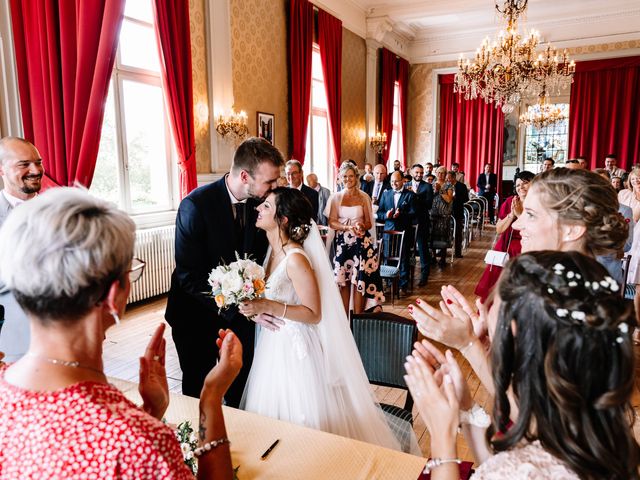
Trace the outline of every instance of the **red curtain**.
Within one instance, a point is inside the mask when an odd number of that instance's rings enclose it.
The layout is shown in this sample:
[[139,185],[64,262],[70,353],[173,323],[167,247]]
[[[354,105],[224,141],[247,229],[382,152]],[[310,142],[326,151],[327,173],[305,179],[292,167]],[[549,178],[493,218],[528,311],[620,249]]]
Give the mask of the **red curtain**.
[[382,48],[381,53],[381,79],[380,96],[381,100],[380,129],[380,133],[386,134],[387,138],[387,147],[381,152],[385,166],[388,162],[390,152],[389,147],[393,130],[393,105],[395,81],[397,80],[397,56],[386,48]]
[[454,161],[460,164],[460,170],[465,172],[465,176],[472,188],[476,187],[476,182],[486,163],[492,163],[494,172],[498,175],[498,189],[500,191],[502,168],[504,129],[504,117],[500,108],[496,108],[494,103],[486,103],[483,99],[467,100],[453,92],[454,75],[439,75],[440,93],[440,116],[439,163],[449,168]]
[[328,104],[329,124],[333,142],[336,168],[339,168],[341,160],[341,91],[342,69],[342,21],[319,8],[318,15],[318,42],[323,71]]
[[180,190],[182,199],[191,191],[197,187],[197,179],[193,107],[191,47],[190,36],[189,7],[188,2],[168,2],[164,0],[154,0],[154,14],[157,27],[156,32],[162,64],[162,78],[166,101],[169,108],[169,116],[178,156],[178,162],[180,169]]
[[37,146],[41,154],[49,181],[44,183],[45,188],[52,185],[72,185],[76,182],[88,187],[92,182],[98,151],[105,103],[112,71],[124,9],[124,0],[63,1],[49,0],[32,1],[24,0],[10,0],[23,125],[26,138]]
[[585,156],[591,169],[604,166],[605,154],[612,153],[617,155],[619,167],[627,169],[640,162],[640,103],[637,98],[640,93],[640,56],[630,57],[576,63],[576,72],[571,89],[569,126],[569,158]]
[[398,58],[398,72],[399,94],[399,104],[400,126],[402,134],[403,169],[404,171],[409,166],[407,160],[407,117],[408,97],[409,75],[409,62],[402,58]]
[[304,163],[306,151],[307,132],[310,109],[310,102],[312,71],[313,17],[313,5],[307,0],[290,0],[289,51],[290,75],[291,116],[292,144],[292,158]]

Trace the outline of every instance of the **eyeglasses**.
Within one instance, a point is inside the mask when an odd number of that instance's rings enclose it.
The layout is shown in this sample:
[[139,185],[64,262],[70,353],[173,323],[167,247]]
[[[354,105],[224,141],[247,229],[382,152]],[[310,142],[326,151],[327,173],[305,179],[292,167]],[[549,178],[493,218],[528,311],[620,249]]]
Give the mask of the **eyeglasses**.
[[133,258],[131,268],[128,272],[130,283],[134,283],[140,279],[144,271],[146,264],[147,263],[138,258]]

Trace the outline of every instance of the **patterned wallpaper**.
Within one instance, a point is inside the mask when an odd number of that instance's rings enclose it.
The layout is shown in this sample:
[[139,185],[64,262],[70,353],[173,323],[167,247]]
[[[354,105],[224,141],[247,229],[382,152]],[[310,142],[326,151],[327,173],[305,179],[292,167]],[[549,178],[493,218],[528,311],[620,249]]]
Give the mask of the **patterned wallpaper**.
[[286,17],[285,0],[230,0],[233,89],[236,110],[243,110],[247,113],[250,135],[256,135],[256,111],[275,114],[275,137],[276,145],[284,155],[288,155],[289,138],[288,115],[288,91]]
[[[432,162],[437,159],[431,158],[432,143],[436,141],[435,132],[431,132],[432,128],[432,120],[436,107],[433,103],[433,82],[432,74],[434,69],[456,66],[456,61],[449,62],[411,65],[410,76],[408,119],[408,155],[411,162]],[[621,42],[568,48],[569,55],[573,56],[596,53],[620,51],[629,49],[640,48],[640,39]]]
[[342,89],[342,121],[341,144],[342,160],[352,159],[362,166],[365,158],[366,138],[366,45],[365,40],[343,27]]
[[197,173],[209,173],[211,169],[210,148],[210,131],[208,117],[207,58],[205,27],[205,0],[189,0],[191,41],[193,87],[194,121],[196,148]]

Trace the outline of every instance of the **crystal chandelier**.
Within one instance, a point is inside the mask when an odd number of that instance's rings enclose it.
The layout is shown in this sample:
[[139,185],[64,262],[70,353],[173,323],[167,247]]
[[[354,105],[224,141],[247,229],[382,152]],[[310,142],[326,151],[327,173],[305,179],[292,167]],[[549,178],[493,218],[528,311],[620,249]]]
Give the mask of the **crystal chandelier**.
[[546,94],[542,94],[538,103],[534,105],[529,106],[526,113],[524,113],[520,116],[519,123],[526,126],[532,126],[539,130],[567,119],[566,109],[558,105],[548,104]]
[[238,142],[248,135],[247,116],[244,111],[237,113],[232,110],[230,114],[226,116],[220,113],[215,130],[225,139],[231,139]]
[[387,143],[387,137],[386,133],[377,132],[375,136],[370,138],[370,146],[379,156],[386,147]]
[[496,107],[500,105],[504,113],[511,113],[519,102],[523,93],[539,95],[545,85],[556,94],[571,84],[575,70],[575,63],[569,60],[566,49],[560,56],[556,49],[549,45],[543,53],[537,54],[536,50],[540,41],[539,34],[534,30],[524,37],[519,33],[517,19],[526,9],[528,0],[504,0],[502,7],[496,1],[496,9],[507,21],[507,30],[500,32],[492,44],[487,36],[477,51],[473,61],[460,57],[458,64],[458,71],[455,76],[454,91],[464,95],[464,99],[474,99],[480,96],[488,103],[495,102]]

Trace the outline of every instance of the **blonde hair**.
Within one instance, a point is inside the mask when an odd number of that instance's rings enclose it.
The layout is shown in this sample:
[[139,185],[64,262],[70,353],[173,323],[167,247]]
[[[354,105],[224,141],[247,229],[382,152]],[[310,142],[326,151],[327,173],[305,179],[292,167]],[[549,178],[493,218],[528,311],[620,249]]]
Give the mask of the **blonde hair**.
[[84,315],[105,296],[111,284],[125,275],[131,264],[135,237],[135,224],[127,214],[117,209],[115,205],[91,196],[87,191],[77,188],[61,187],[51,189],[15,208],[0,229],[0,279],[11,289],[20,305],[41,320],[76,319]]
[[619,204],[616,192],[609,181],[596,173],[581,169],[557,168],[538,174],[531,183],[531,189],[536,188],[542,193],[542,202],[545,207],[557,214],[558,222],[584,225],[586,229],[584,241],[586,249],[594,255],[604,254],[622,249],[628,237],[628,225],[622,215],[618,212]]
[[359,178],[360,176],[359,170],[356,165],[349,161],[345,161],[341,163],[339,171],[339,177],[341,177],[349,170],[353,171],[356,177]]

